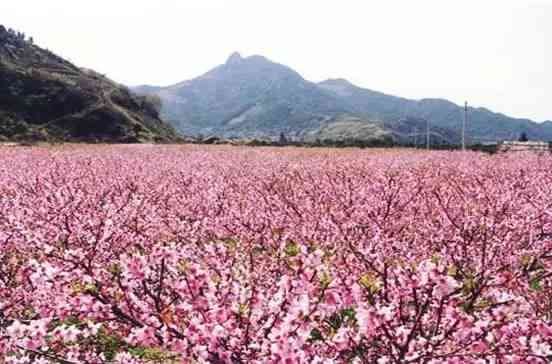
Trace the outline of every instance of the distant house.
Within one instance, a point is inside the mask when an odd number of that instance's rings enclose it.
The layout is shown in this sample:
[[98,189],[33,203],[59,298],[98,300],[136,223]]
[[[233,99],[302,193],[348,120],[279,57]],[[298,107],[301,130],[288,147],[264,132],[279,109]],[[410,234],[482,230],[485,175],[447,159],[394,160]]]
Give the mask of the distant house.
[[501,152],[527,151],[544,152],[552,152],[552,142],[536,141],[503,141],[498,144],[498,151]]

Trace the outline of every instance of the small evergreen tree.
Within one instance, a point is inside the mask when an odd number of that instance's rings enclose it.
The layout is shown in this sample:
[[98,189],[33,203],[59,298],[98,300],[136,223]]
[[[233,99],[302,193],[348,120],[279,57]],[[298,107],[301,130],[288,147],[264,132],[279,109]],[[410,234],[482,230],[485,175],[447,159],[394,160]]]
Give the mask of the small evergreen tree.
[[279,140],[279,144],[280,144],[284,145],[288,143],[287,138],[286,138],[284,133],[282,131],[280,134]]
[[519,138],[520,143],[521,142],[525,142],[529,141],[528,137],[526,132],[522,132]]

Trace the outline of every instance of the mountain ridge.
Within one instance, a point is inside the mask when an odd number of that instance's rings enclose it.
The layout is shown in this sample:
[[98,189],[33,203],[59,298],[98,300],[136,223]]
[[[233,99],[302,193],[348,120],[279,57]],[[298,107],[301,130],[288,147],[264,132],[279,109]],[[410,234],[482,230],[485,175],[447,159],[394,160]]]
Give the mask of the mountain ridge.
[[[356,86],[346,80],[347,86],[343,83],[336,84],[330,80],[318,83],[323,87],[339,95],[347,94],[347,99],[363,114],[392,123],[406,116],[427,119],[433,124],[459,132],[462,119],[464,107],[442,98],[425,98],[417,100],[394,96]],[[535,138],[552,139],[552,124],[540,123],[528,119],[510,117],[504,114],[495,112],[483,107],[468,107],[468,116],[467,133],[473,142],[488,141],[517,138],[523,132],[530,134]],[[377,105],[377,102],[385,102],[385,106]],[[487,122],[493,123],[485,128]],[[347,87],[346,92],[342,89]]]
[[134,87],[135,92],[151,90],[164,100],[163,115],[165,119],[171,121],[176,128],[187,135],[216,134],[227,137],[276,137],[283,132],[293,137],[298,137],[312,128],[313,120],[335,116],[346,113],[347,109],[340,101],[311,82],[304,80],[301,75],[287,66],[273,62],[261,56],[252,56],[244,58],[235,53],[223,64],[194,79],[178,83],[171,86],[159,88],[148,86]]
[[[395,142],[412,143],[425,133],[425,124],[429,122],[431,136],[435,135],[435,142],[450,144],[459,144],[461,137],[460,129],[463,117],[463,107],[445,99],[439,98],[428,98],[413,100],[360,87],[343,78],[330,79],[316,83],[307,80],[291,68],[258,55],[243,57],[235,51],[224,63],[197,77],[165,87],[151,86],[138,86],[132,89],[139,93],[159,95],[164,103],[161,115],[183,133],[197,135],[214,135],[222,137],[251,137],[275,139],[281,134],[300,140],[323,129],[330,129],[327,124],[345,119],[356,121],[352,124],[378,125],[392,135]],[[469,107],[467,131],[468,142],[475,143],[517,138],[522,132],[534,139],[552,140],[552,122],[540,124],[528,119],[514,118],[482,108]]]

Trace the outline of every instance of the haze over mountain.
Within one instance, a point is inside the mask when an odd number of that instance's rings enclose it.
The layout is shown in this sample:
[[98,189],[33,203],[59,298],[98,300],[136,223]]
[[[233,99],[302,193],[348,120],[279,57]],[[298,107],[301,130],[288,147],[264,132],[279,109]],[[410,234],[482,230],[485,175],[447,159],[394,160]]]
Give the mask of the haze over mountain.
[[178,139],[176,132],[159,118],[159,111],[155,104],[155,99],[131,94],[128,89],[91,70],[82,69],[46,50],[34,45],[31,39],[27,40],[24,35],[0,25],[0,97],[0,139],[18,140],[95,141],[124,142],[159,141],[173,141]]
[[[225,63],[196,78],[167,87],[139,86],[134,89],[137,93],[158,95],[163,100],[162,117],[186,135],[213,135],[222,137],[253,138],[276,138],[281,134],[294,139],[311,141],[318,139],[394,140],[403,143],[413,143],[421,134],[425,135],[426,121],[430,122],[433,142],[455,144],[460,143],[460,129],[464,108],[446,100],[438,99],[410,100],[358,87],[343,79],[334,79],[316,83],[308,81],[289,67],[273,62],[261,56],[242,57],[236,52]],[[523,131],[533,139],[552,139],[552,122],[540,124],[527,119],[516,119],[481,108],[469,108],[469,120],[467,130],[468,141],[472,143],[517,138]]]
[[145,93],[154,93],[160,96],[163,101],[162,116],[185,135],[214,135],[226,137],[277,137],[281,132],[289,137],[300,138],[309,132],[313,132],[336,117],[348,113],[348,106],[338,98],[313,83],[305,80],[297,73],[288,67],[272,62],[261,56],[243,58],[236,52],[224,64],[193,80],[180,83],[166,88],[138,87],[135,91]]

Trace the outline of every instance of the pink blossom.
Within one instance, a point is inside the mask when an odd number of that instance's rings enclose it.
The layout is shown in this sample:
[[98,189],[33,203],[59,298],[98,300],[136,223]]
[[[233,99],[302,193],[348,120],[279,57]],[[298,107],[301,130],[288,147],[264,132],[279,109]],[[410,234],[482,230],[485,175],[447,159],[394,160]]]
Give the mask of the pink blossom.
[[40,363],[35,351],[43,351],[65,361],[106,364],[112,353],[101,352],[106,340],[119,343],[113,363],[144,364],[131,348],[149,348],[183,363],[345,363],[395,363],[403,361],[451,364],[487,362],[545,364],[551,357],[552,233],[552,159],[530,154],[488,156],[476,153],[351,150],[321,150],[188,146],[64,146],[2,149],[0,161],[0,183],[0,355],[8,363]]

